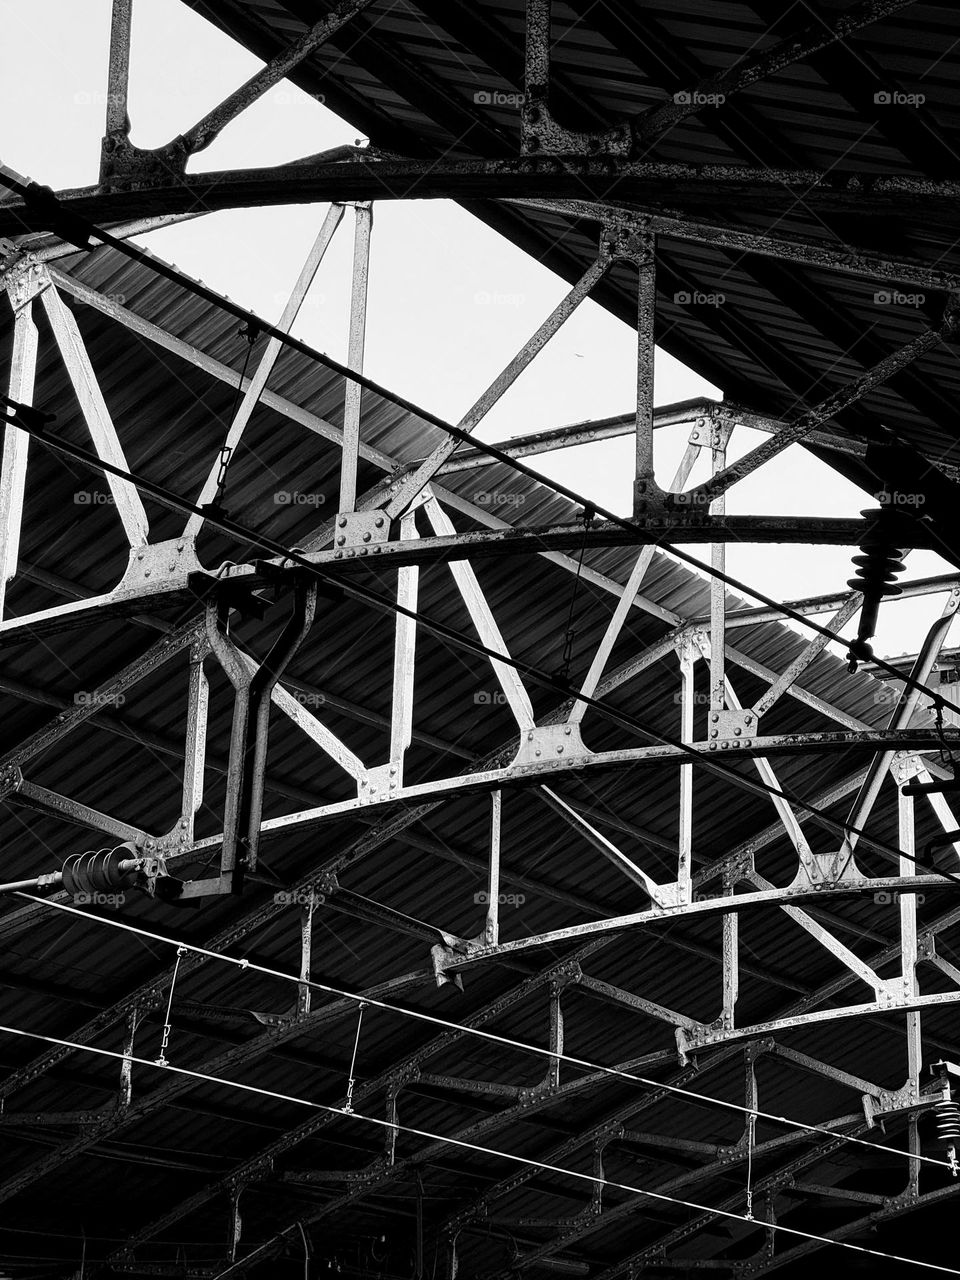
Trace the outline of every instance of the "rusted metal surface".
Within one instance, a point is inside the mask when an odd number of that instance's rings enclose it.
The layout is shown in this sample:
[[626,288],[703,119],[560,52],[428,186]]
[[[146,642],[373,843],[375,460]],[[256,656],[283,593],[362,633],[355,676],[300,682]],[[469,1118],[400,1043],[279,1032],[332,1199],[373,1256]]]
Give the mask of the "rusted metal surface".
[[[860,154],[861,121],[811,83],[806,64],[851,34],[899,93],[909,90],[910,6],[864,3],[796,28],[731,8],[725,38],[692,1],[646,7],[643,47],[614,0],[591,16],[584,6],[343,3],[321,14],[256,4],[195,6],[241,35],[266,66],[174,145],[196,151],[280,75],[320,94],[373,141],[279,170],[184,178],[126,140],[126,4],[116,0],[103,183],[55,205],[30,195],[31,235],[3,245],[14,401],[59,415],[29,446],[7,427],[2,518],[5,849],[20,879],[104,837],[132,839],[153,894],[82,905],[89,919],[22,902],[0,913],[11,1018],[81,1047],[4,1045],[10,1167],[1,1191],[28,1223],[76,1190],[111,1206],[128,1243],[91,1241],[83,1273],[266,1275],[291,1244],[329,1267],[440,1258],[464,1279],[555,1266],[613,1279],[652,1266],[725,1268],[744,1278],[805,1260],[821,1242],[785,1239],[815,1195],[848,1207],[837,1239],[943,1199],[924,1160],[924,1054],[956,1058],[953,863],[925,863],[931,835],[957,826],[948,799],[895,796],[904,779],[946,780],[958,733],[926,713],[951,707],[947,685],[927,698],[845,667],[836,648],[783,627],[779,608],[735,599],[719,576],[730,539],[860,544],[863,521],[724,514],[725,487],[797,439],[864,485],[876,423],[894,424],[948,480],[956,379],[951,352],[953,174],[918,170],[908,129],[887,123]],[[401,197],[415,182],[418,197],[457,196],[536,250],[575,287],[468,414],[461,432],[273,331],[273,359],[245,380],[236,309],[112,250],[73,260],[59,237],[84,230],[61,215],[78,210],[134,233],[202,206]],[[464,439],[589,292],[639,331],[637,412],[517,440],[495,455]],[[509,461],[632,431],[637,435],[638,522],[583,520],[577,501]],[[724,388],[725,401],[653,409],[652,356],[656,336]],[[947,600],[911,674],[926,682],[956,605],[956,574],[907,585]],[[661,492],[652,471],[654,429],[682,422],[692,430],[675,482]],[[878,1152],[846,1143],[881,1119],[902,1153],[891,1195],[877,1198]],[[188,1067],[264,1089],[255,1100],[224,1084],[151,1077],[144,1043]],[[361,368],[366,274],[365,220],[360,209],[349,367]],[[319,593],[315,626],[282,620],[294,565]],[[668,540],[711,543],[710,585],[656,548]],[[110,473],[73,481],[61,464],[87,430]],[[228,521],[218,517],[223,439],[231,427],[258,460],[230,462]],[[799,601],[794,622],[831,608],[839,630],[861,604],[845,593]],[[759,452],[727,469],[725,449],[741,423],[771,435]],[[869,299],[877,282],[909,284],[936,294],[907,309]],[[246,969],[171,949],[171,935],[254,959]],[[775,100],[780,83],[803,84],[818,135]],[[848,245],[828,223],[850,212],[889,217]],[[771,1101],[819,1128],[778,1135],[760,1113]],[[952,12],[916,5],[922,39],[951,30]],[[284,1095],[323,1100],[335,1109],[302,1125]],[[683,490],[701,450],[711,452],[714,487]],[[28,320],[35,292],[68,364]],[[165,906],[157,888],[183,877],[189,909]],[[499,84],[527,91],[512,117],[494,99]],[[115,1160],[144,1167],[151,1189],[115,1175]],[[935,517],[915,522],[916,546],[943,535]],[[463,67],[491,84],[464,102]],[[614,1185],[690,1201],[679,1211]],[[243,866],[244,901],[219,894]],[[207,637],[197,622],[206,601],[220,625]],[[109,928],[110,920],[154,930],[151,939]],[[585,591],[571,644],[573,584]],[[376,1218],[380,1256],[361,1256]],[[557,1166],[511,1170],[508,1155]],[[7,201],[0,228],[24,230]],[[955,68],[949,49],[929,91]],[[694,1107],[668,1086],[704,1091]],[[258,681],[260,710],[239,706]]]

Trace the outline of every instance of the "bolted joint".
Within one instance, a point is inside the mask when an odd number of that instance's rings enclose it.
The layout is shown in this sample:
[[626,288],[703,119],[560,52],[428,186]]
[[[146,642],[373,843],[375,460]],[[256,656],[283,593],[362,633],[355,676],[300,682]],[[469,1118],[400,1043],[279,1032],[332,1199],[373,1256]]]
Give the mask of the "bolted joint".
[[606,222],[601,235],[601,252],[606,252],[612,258],[632,261],[640,267],[654,266],[656,238],[645,219],[628,222]]
[[0,769],[0,798],[19,790],[23,782],[23,774],[18,766],[10,764]]
[[576,962],[569,962],[555,969],[555,976],[551,982],[551,992],[557,994],[569,985],[578,984],[583,976],[581,966]]

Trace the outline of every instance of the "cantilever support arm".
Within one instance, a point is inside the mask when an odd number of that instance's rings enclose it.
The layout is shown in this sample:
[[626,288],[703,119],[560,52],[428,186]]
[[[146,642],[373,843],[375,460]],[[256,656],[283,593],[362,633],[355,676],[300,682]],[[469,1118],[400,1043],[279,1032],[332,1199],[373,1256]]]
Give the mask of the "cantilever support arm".
[[207,635],[213,652],[224,669],[236,691],[227,776],[227,787],[221,857],[220,892],[241,893],[245,871],[255,870],[257,864],[269,728],[271,692],[311,628],[316,610],[317,584],[298,576],[294,589],[294,603],[290,617],[260,666],[252,674],[227,636],[228,604],[223,596],[209,603],[207,611]]

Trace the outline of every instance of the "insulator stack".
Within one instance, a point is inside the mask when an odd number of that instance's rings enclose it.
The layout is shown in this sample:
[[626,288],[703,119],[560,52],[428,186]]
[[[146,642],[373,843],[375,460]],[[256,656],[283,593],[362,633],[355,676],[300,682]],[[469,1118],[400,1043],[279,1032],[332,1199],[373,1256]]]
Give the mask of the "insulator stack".
[[129,887],[135,883],[138,856],[135,844],[126,843],[112,850],[94,851],[73,855],[67,858],[62,869],[62,881],[64,889],[71,894],[84,894],[107,893]]
[[950,1100],[937,1103],[934,1110],[938,1140],[947,1145],[953,1145],[960,1140],[960,1102]]
[[910,538],[905,536],[905,517],[901,512],[886,508],[878,510],[868,509],[860,512],[870,523],[867,533],[860,545],[862,554],[854,557],[853,562],[858,568],[855,576],[848,580],[848,586],[864,594],[857,639],[850,644],[851,668],[855,669],[856,659],[868,661],[874,656],[868,641],[875,634],[879,608],[882,599],[899,595],[902,589],[895,585],[895,578],[906,569],[901,559],[905,547],[910,546]]

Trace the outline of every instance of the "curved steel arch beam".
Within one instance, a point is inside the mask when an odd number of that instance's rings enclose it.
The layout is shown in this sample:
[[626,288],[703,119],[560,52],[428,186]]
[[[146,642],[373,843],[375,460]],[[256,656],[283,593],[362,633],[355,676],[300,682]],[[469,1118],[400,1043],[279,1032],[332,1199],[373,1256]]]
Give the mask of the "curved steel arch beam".
[[[529,198],[560,198],[631,201],[665,212],[711,213],[720,207],[762,206],[784,214],[800,199],[812,214],[914,214],[921,199],[927,215],[953,223],[960,198],[960,184],[956,180],[877,176],[859,184],[819,170],[781,170],[731,165],[696,166],[670,163],[623,162],[611,157],[565,157],[450,160],[384,159],[359,150],[348,159],[330,162],[326,157],[267,168],[219,171],[197,175],[144,175],[144,181],[128,188],[96,186],[64,190],[56,195],[64,212],[97,222],[123,222],[142,217],[234,208],[339,201],[426,199],[487,200]],[[12,236],[44,230],[44,218],[20,200],[0,202],[0,236]]]

